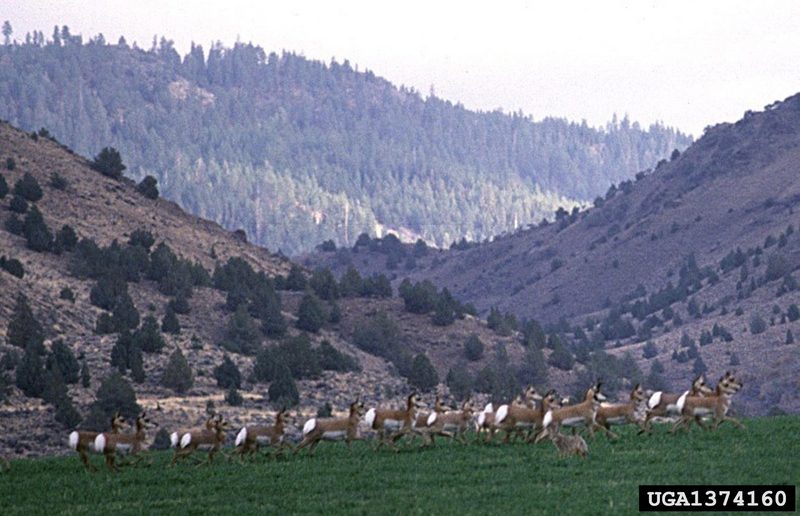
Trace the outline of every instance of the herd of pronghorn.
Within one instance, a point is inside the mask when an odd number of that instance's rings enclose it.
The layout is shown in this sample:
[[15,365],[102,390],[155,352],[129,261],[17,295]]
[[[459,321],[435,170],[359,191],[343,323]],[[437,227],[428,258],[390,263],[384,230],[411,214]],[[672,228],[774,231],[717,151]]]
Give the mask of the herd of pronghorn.
[[[648,395],[638,383],[631,392],[629,400],[623,403],[607,403],[599,382],[588,389],[583,400],[573,405],[559,398],[553,390],[541,395],[531,386],[512,402],[496,408],[490,403],[478,413],[468,399],[457,411],[444,406],[437,397],[432,412],[423,412],[420,397],[415,392],[409,395],[403,408],[366,408],[359,399],[351,403],[347,417],[308,419],[302,427],[302,439],[293,449],[294,454],[307,447],[310,455],[321,441],[346,441],[348,449],[353,441],[360,440],[359,427],[362,420],[376,433],[376,448],[387,446],[397,451],[396,443],[405,436],[422,436],[423,447],[433,445],[436,436],[448,437],[467,444],[465,433],[470,429],[476,430],[478,441],[490,442],[499,431],[503,433],[503,442],[519,438],[535,443],[547,438],[553,442],[561,456],[574,454],[585,457],[589,451],[586,442],[574,429],[579,426],[584,426],[591,437],[597,429],[613,439],[618,436],[610,430],[612,425],[633,424],[639,426],[639,433],[650,432],[653,421],[668,419],[675,420],[671,433],[695,423],[708,430],[703,418],[710,418],[711,427],[715,429],[726,420],[742,429],[742,424],[728,414],[732,397],[744,384],[728,371],[712,390],[701,375],[694,380],[690,389],[682,393],[655,392]],[[102,433],[74,431],[69,435],[69,446],[78,453],[85,467],[94,471],[88,453],[103,453],[108,469],[117,470],[117,454],[127,454],[130,464],[138,463],[143,458],[147,429],[156,426],[143,412],[136,419],[134,432],[122,433],[123,418],[118,414],[111,420],[111,431]],[[211,463],[225,442],[228,424],[220,414],[207,419],[203,428],[173,432],[170,436],[174,452],[170,466],[202,449],[209,452],[205,463]],[[288,415],[285,409],[278,412],[272,425],[245,426],[238,431],[235,440],[235,451],[242,460],[253,457],[262,446],[269,446],[277,455],[292,446],[285,437]],[[562,427],[573,428],[572,435],[562,433]]]

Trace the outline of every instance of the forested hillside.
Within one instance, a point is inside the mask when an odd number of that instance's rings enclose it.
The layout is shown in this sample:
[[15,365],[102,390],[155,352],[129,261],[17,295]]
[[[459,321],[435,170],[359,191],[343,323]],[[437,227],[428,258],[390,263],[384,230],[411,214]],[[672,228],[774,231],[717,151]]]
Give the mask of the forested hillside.
[[182,58],[165,38],[145,52],[122,41],[110,46],[100,35],[85,43],[63,26],[47,38],[40,32],[28,36],[25,43],[0,46],[0,117],[30,131],[43,127],[74,150],[91,157],[108,144],[119,149],[134,179],[152,173],[158,180],[163,194],[198,215],[215,220],[230,229],[243,229],[253,241],[290,254],[309,249],[325,239],[351,245],[362,231],[375,236],[390,228],[407,237],[444,245],[461,238],[479,240],[536,221],[561,206],[571,208],[575,201],[591,199],[690,142],[687,136],[657,124],[645,129],[623,118],[598,129],[558,119],[535,120],[522,114],[478,113],[431,95],[426,97],[343,62],[322,63],[291,53],[275,54],[244,43],[227,49],[217,44],[206,52],[198,45]]

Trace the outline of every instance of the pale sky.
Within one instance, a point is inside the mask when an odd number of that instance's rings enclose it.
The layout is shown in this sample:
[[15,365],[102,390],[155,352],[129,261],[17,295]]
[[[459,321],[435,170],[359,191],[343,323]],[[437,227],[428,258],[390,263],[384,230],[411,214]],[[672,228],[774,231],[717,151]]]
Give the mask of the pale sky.
[[553,115],[600,126],[617,112],[645,125],[658,120],[699,137],[706,125],[739,119],[747,109],[755,110],[800,91],[800,1],[689,1],[677,0],[519,2],[515,1],[452,2],[407,0],[390,2],[337,0],[321,1],[250,1],[88,0],[84,1],[0,0],[0,20],[10,20],[16,39],[23,40],[27,31],[42,30],[49,39],[54,25],[68,25],[72,33],[88,38],[101,32],[110,43],[122,36],[148,49],[155,34],[173,40],[182,55],[193,40],[206,48],[217,39],[227,46],[237,41],[252,42],[272,51],[290,50],[323,61],[347,59],[361,70],[369,69],[394,83],[413,87],[426,96],[432,85],[437,95],[472,109],[522,111],[538,119]]

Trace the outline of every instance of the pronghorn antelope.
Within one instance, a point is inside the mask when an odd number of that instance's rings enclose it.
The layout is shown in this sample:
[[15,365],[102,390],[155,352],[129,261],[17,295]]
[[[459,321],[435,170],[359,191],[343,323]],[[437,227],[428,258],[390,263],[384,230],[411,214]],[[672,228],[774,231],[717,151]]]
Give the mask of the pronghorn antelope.
[[680,397],[677,403],[681,418],[673,426],[672,433],[682,426],[688,430],[693,419],[700,426],[707,429],[700,419],[705,416],[711,416],[713,424],[712,428],[716,430],[724,421],[729,421],[738,428],[743,429],[744,425],[736,419],[727,415],[733,395],[737,393],[742,387],[743,383],[737,380],[730,372],[726,372],[719,382],[713,394],[702,396],[691,396],[687,394]]
[[677,406],[677,400],[683,396],[703,396],[711,394],[713,392],[708,386],[705,381],[704,375],[699,375],[692,383],[691,389],[680,394],[670,393],[664,393],[661,391],[654,392],[647,401],[647,413],[643,424],[638,433],[651,432],[651,420],[655,417],[663,417],[679,415],[680,411]]
[[557,449],[561,458],[565,457],[572,454],[585,458],[588,454],[588,447],[584,439],[579,435],[565,435],[557,431],[553,432],[550,432],[550,438]]
[[[417,424],[417,429],[424,436],[425,440],[424,446],[430,445],[434,444],[434,437],[437,435],[456,439],[463,444],[466,444],[465,434],[468,428],[473,415],[474,410],[470,400],[463,401],[461,410],[437,410],[428,415],[428,416],[422,425]],[[436,409],[445,409],[439,405]]]
[[477,416],[475,425],[476,433],[476,442],[480,440],[481,434],[485,434],[484,442],[487,443],[492,440],[494,433],[494,418],[495,416],[493,404],[491,402],[486,404],[484,408]]
[[126,452],[132,457],[136,456],[137,458],[134,464],[140,462],[141,458],[139,455],[146,438],[146,429],[158,426],[157,423],[151,421],[143,411],[137,418],[135,424],[135,433],[101,433],[97,435],[94,441],[94,447],[96,452],[104,454],[106,466],[111,470],[118,471],[115,460],[117,452]]
[[352,441],[361,439],[358,435],[358,425],[361,418],[364,414],[365,407],[361,401],[358,399],[350,405],[348,418],[314,418],[310,419],[304,424],[303,431],[303,439],[294,450],[294,453],[305,447],[310,445],[309,454],[313,455],[315,449],[321,440],[344,440],[350,449]]
[[416,420],[414,428],[415,433],[422,435],[428,431],[428,418],[436,418],[436,414],[447,412],[448,407],[443,404],[438,394],[435,398],[433,412],[425,412],[417,411]]
[[645,393],[640,384],[636,384],[630,395],[628,403],[608,404],[602,404],[598,410],[596,417],[597,423],[608,430],[610,436],[617,437],[614,433],[610,431],[609,425],[633,424],[637,424],[641,430],[644,428],[644,419],[646,414]]
[[174,465],[178,460],[190,456],[196,449],[209,449],[208,459],[204,462],[210,464],[218,451],[225,440],[225,431],[228,425],[219,414],[217,416],[213,416],[207,420],[205,429],[188,432],[183,434],[180,439],[179,447],[175,451],[170,466]]
[[261,444],[268,445],[276,449],[276,454],[282,453],[284,447],[289,445],[284,441],[285,425],[285,420],[287,416],[287,410],[284,408],[276,414],[275,423],[271,425],[247,426],[243,427],[236,436],[235,444],[236,450],[242,461],[245,455],[253,456],[259,449]]
[[601,383],[599,382],[586,391],[586,394],[582,402],[574,405],[551,409],[546,412],[542,424],[543,429],[536,438],[534,442],[538,442],[545,438],[549,432],[558,432],[561,426],[575,426],[582,425],[586,426],[590,436],[593,436],[595,428],[599,428],[607,434],[610,432],[607,429],[598,425],[596,421],[596,415],[601,403],[607,399],[601,392]]
[[544,398],[538,393],[534,387],[529,386],[526,390],[523,398],[517,398],[514,403],[501,405],[497,410],[494,417],[494,427],[499,430],[503,430],[505,434],[503,442],[508,443],[512,433],[516,433],[525,430],[529,431],[539,423],[540,425],[543,415],[540,409],[535,409],[535,401],[540,401]]
[[[77,452],[85,468],[90,471],[95,471],[96,469],[89,460],[88,452],[94,451],[94,442],[99,432],[85,431],[74,431],[69,434],[68,443],[70,448]],[[124,423],[124,419],[118,411],[111,419],[111,428],[110,433],[114,434],[118,433]]]
[[[416,423],[417,410],[421,407],[420,397],[414,392],[408,396],[405,409],[400,410],[392,409],[372,408],[365,414],[365,421],[370,428],[377,431],[378,437],[378,450],[383,444],[387,444],[396,450],[394,443],[403,436],[408,434],[414,430]],[[386,439],[386,431],[395,432]]]

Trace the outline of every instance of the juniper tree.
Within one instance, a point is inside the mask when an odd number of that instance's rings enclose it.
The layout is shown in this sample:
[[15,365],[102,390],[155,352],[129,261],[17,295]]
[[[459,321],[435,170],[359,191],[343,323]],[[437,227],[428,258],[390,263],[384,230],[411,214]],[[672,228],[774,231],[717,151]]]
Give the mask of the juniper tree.
[[315,333],[323,326],[327,318],[324,308],[320,300],[312,292],[306,292],[302,299],[298,309],[296,327],[299,329]]
[[179,394],[185,394],[193,385],[194,380],[192,371],[180,349],[176,349],[170,357],[163,374],[161,382],[163,386],[171,389]]
[[44,331],[41,325],[34,316],[33,312],[28,303],[27,297],[23,294],[19,293],[8,324],[6,336],[8,343],[21,348],[26,349],[31,345],[38,354],[42,354],[46,351],[43,345],[44,339]]

